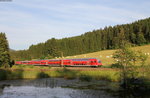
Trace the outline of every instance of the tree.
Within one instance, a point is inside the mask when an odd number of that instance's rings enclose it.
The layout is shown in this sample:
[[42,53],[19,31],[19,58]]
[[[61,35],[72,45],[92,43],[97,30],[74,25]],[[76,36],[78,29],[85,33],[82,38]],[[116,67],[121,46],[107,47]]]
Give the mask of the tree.
[[[120,67],[121,65],[121,72],[120,76],[122,81],[121,80],[122,85],[126,90],[126,88],[130,88],[130,87],[130,85],[132,81],[136,81],[138,78],[138,74],[140,73],[138,69],[139,68],[143,67],[142,68],[143,74],[143,78],[145,74],[144,73],[145,70],[143,69],[145,66],[145,61],[147,60],[147,56],[145,56],[142,52],[136,51],[135,51],[130,48],[131,44],[127,42],[128,43],[123,44],[125,45],[120,48],[122,49],[117,50],[114,54],[113,58],[116,59],[117,59],[118,62],[117,62]],[[133,87],[137,85],[132,85],[131,87]],[[137,67],[138,66],[140,67]]]
[[10,58],[9,51],[9,47],[7,39],[5,35],[5,33],[0,33],[0,67],[2,67],[6,68],[10,67]]
[[143,33],[139,32],[137,36],[137,44],[140,45],[144,44],[146,41],[144,37]]
[[135,33],[131,33],[130,37],[131,35],[131,39],[130,39],[133,44],[135,44],[136,40],[136,36]]
[[53,39],[47,41],[45,44],[46,50],[45,48],[46,56],[47,58],[47,56],[50,57],[58,57],[60,55],[59,52],[57,40],[55,38],[51,38]]

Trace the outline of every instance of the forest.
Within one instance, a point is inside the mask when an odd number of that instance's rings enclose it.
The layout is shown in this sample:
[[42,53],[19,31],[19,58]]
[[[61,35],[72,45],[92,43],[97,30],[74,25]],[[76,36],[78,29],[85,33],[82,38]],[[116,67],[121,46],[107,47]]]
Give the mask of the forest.
[[119,25],[113,26],[108,26],[102,29],[95,30],[88,32],[85,33],[79,36],[71,37],[67,38],[59,39],[52,38],[46,41],[47,42],[40,43],[36,45],[32,45],[28,48],[30,49],[15,51],[10,51],[11,59],[16,60],[22,60],[41,59],[50,59],[56,57],[61,57],[63,53],[63,56],[69,56],[74,55],[87,53],[94,52],[102,50],[111,49],[118,49],[121,43],[120,44],[120,40],[124,39],[130,42],[134,46],[138,46],[150,43],[150,18],[146,18],[146,19],[139,20],[132,23]]

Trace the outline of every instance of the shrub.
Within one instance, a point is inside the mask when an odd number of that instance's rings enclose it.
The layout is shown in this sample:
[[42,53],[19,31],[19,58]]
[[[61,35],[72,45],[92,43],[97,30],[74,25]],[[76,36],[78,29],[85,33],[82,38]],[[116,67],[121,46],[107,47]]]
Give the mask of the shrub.
[[63,70],[59,70],[55,71],[57,72],[59,77],[62,77],[66,79],[72,79],[76,78],[77,74],[77,71],[70,70],[66,68],[61,69]]
[[4,80],[7,79],[7,71],[2,69],[0,69],[0,80]]
[[38,73],[37,78],[48,78],[49,76],[49,75],[43,72],[39,72],[41,73]]
[[79,78],[81,81],[85,81],[90,82],[92,79],[92,77],[87,75],[80,75]]
[[140,78],[127,78],[125,83],[123,80],[121,83],[121,87],[125,89],[131,90],[135,90],[144,91],[150,90],[150,83],[147,81],[150,81],[142,77],[138,77]]
[[112,68],[122,68],[123,66],[118,63],[114,63],[116,64],[112,64],[111,67]]

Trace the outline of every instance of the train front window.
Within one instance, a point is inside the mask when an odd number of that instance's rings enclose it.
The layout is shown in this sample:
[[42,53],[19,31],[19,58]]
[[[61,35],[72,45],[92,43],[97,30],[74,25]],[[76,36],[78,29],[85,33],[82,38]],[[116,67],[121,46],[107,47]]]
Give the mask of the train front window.
[[100,59],[99,61],[98,59],[98,63],[101,63]]

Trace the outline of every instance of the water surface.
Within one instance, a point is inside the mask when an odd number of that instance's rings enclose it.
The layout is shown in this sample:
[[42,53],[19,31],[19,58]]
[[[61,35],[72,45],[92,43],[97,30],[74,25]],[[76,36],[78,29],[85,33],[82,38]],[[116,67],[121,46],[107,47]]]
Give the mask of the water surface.
[[60,78],[48,78],[44,79],[28,80],[10,80],[0,81],[0,98],[116,98],[111,94],[105,91],[101,90],[98,90],[101,88],[95,88],[91,82],[82,82],[76,79],[72,80],[67,80]]
[[134,96],[127,93],[119,93],[118,90],[118,85],[119,84],[105,81],[98,81],[84,82],[77,79],[70,80],[66,80],[61,78],[45,78],[45,79],[27,80],[10,80],[0,81],[0,98],[150,98],[149,96],[143,97],[145,96]]

